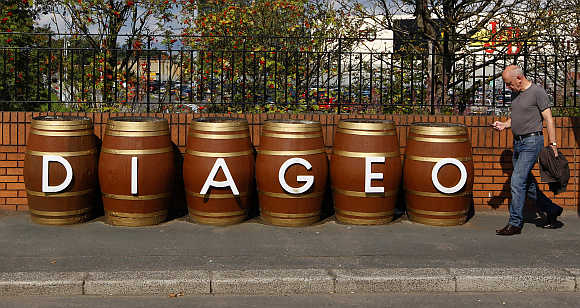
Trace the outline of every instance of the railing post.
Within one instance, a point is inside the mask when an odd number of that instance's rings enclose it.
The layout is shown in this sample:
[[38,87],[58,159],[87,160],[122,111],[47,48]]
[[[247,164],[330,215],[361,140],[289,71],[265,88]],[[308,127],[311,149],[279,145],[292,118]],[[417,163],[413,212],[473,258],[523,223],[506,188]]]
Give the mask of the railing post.
[[435,65],[436,58],[435,53],[434,43],[430,41],[431,49],[430,47],[431,55],[431,74],[430,78],[431,88],[431,93],[430,98],[431,108],[430,112],[433,116],[435,112],[435,88],[436,84],[435,71],[436,66]]
[[529,53],[528,55],[527,41],[528,40],[524,41],[523,52],[524,61],[523,68],[525,74],[527,74],[528,59]]
[[[342,110],[341,86],[342,76],[342,71],[341,67],[342,61],[342,39],[340,36],[338,39],[338,60],[337,84],[338,94],[337,98],[338,108],[337,113],[340,114]],[[330,95],[332,93],[329,93],[329,97]]]
[[48,59],[48,112],[52,111],[52,48],[52,33],[49,34],[48,45],[48,52],[49,50]]
[[[151,64],[150,54],[151,52],[151,36],[147,34],[147,69],[146,71],[147,75],[147,79],[146,92],[147,96],[146,100],[147,100],[146,106],[147,110],[147,113],[150,113],[150,88]],[[136,62],[139,63],[139,61]]]

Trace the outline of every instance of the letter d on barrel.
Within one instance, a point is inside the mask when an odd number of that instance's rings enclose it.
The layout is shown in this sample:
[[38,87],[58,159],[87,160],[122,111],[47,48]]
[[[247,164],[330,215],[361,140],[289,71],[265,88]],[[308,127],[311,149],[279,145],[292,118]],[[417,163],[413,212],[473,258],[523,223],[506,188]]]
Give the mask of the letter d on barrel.
[[[42,192],[46,193],[49,192],[55,193],[63,190],[70,185],[73,177],[73,172],[71,164],[67,160],[60,156],[52,155],[43,155],[42,172]],[[61,184],[54,186],[49,186],[49,164],[51,161],[60,163],[65,168],[66,172],[66,176],[64,180]]]
[[79,223],[89,220],[93,216],[98,196],[97,167],[97,140],[93,132],[93,126],[91,118],[81,117],[55,116],[41,116],[32,119],[24,163],[24,177],[32,221],[42,224],[58,225]]
[[322,135],[320,122],[292,120],[270,120],[265,122],[261,136],[261,143],[256,162],[256,175],[259,197],[261,218],[267,223],[280,226],[303,226],[312,224],[320,219],[323,198],[327,180],[328,165]]

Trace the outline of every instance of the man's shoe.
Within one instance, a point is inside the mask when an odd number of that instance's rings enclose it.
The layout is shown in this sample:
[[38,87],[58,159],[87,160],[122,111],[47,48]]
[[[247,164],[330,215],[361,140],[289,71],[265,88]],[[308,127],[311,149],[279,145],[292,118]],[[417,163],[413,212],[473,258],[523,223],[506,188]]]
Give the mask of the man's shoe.
[[556,212],[547,214],[546,224],[542,228],[549,229],[557,229],[562,227],[563,223],[557,220],[557,217],[560,216],[564,209],[560,207]]
[[502,232],[505,232],[510,226],[510,224],[507,224],[506,226],[501,229],[496,229],[496,234],[498,234]]
[[543,228],[546,229],[557,229],[563,227],[563,223],[559,221],[556,220],[556,221],[549,223],[548,223],[541,227]]
[[496,230],[496,235],[507,236],[509,236],[519,234],[521,233],[521,228],[508,224],[507,226],[502,229],[498,230]]

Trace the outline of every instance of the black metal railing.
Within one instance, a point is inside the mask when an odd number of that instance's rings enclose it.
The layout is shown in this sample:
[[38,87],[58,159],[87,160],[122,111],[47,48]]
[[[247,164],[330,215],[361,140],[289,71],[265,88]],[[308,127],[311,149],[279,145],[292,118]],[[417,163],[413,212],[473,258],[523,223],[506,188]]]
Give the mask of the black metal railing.
[[501,80],[501,70],[512,62],[521,65],[529,79],[544,86],[554,106],[562,113],[577,113],[580,108],[580,73],[578,69],[579,55],[565,55],[525,50],[511,54],[473,48],[456,55],[444,55],[431,48],[394,49],[393,40],[373,38],[352,39],[342,38],[330,39],[315,50],[287,49],[283,42],[295,38],[272,38],[271,48],[256,49],[241,42],[239,48],[226,50],[197,49],[190,47],[191,38],[160,43],[148,36],[139,45],[129,41],[121,48],[107,49],[91,47],[81,40],[49,34],[37,34],[34,44],[26,46],[0,46],[0,110],[157,112],[323,112],[346,113],[408,113],[507,114],[512,96]]

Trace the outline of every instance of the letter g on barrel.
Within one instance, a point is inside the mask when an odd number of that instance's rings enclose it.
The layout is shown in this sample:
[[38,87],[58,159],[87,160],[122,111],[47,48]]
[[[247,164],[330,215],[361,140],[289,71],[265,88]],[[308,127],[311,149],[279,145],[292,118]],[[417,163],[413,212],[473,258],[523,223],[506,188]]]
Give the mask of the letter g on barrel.
[[312,165],[306,160],[302,158],[290,158],[283,163],[280,168],[278,174],[279,183],[285,191],[291,194],[299,194],[303,193],[307,191],[311,188],[314,183],[314,176],[297,176],[297,182],[306,182],[303,186],[296,188],[289,186],[285,180],[285,176],[287,169],[291,166],[295,164],[299,164],[303,166],[308,170],[312,170]]

